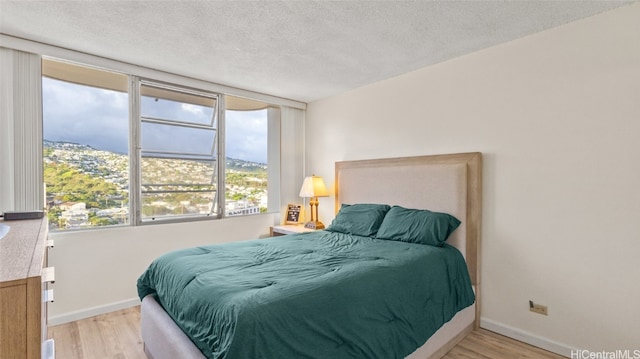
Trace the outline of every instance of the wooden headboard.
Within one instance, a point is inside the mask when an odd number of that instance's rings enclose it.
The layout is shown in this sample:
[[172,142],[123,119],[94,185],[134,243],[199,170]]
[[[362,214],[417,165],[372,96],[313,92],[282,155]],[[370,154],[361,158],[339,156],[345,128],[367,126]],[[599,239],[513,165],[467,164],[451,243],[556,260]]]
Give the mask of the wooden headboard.
[[424,209],[452,214],[462,222],[447,242],[460,250],[465,257],[472,282],[478,294],[480,280],[479,261],[481,229],[482,189],[482,153],[466,153],[381,159],[335,162],[335,208],[336,214],[342,203],[352,204],[357,203],[376,203],[402,206],[407,208]]

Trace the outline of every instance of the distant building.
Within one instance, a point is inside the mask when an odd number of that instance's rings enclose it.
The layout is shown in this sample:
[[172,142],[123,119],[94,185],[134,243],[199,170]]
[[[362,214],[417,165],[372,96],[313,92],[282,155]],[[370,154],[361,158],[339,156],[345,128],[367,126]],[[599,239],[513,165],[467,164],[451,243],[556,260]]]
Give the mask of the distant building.
[[227,216],[233,216],[253,214],[260,214],[260,208],[253,203],[249,203],[245,200],[238,201],[234,201],[228,200],[226,203],[226,208],[225,212]]
[[89,219],[89,212],[86,208],[86,203],[78,203],[72,204],[68,202],[61,205],[61,208],[67,210],[63,210],[59,217],[65,228],[70,229],[75,229],[90,226]]

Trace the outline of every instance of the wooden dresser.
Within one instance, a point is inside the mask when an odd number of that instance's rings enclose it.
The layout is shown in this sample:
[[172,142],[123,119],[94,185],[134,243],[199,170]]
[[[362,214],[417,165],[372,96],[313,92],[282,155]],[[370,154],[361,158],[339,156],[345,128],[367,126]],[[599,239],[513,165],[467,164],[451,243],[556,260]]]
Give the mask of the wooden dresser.
[[53,293],[49,286],[54,280],[54,273],[53,268],[47,268],[47,252],[52,243],[47,237],[48,225],[46,218],[33,220],[0,221],[0,223],[10,227],[9,231],[0,241],[0,359],[18,359],[55,358],[53,339],[47,340],[47,303],[53,300]]

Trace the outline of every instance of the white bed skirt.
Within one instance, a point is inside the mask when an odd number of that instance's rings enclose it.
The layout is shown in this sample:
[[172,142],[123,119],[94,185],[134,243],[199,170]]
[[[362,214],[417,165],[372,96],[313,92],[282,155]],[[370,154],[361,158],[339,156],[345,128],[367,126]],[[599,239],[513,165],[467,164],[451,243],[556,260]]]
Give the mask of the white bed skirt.
[[[141,333],[144,344],[144,350],[147,356],[152,359],[173,359],[177,358],[188,359],[206,359],[200,351],[182,331],[152,296],[147,296],[142,300],[141,311]],[[408,359],[431,359],[440,358],[465,336],[473,330],[475,318],[475,303],[456,314],[452,319],[442,327],[421,347],[406,358]]]

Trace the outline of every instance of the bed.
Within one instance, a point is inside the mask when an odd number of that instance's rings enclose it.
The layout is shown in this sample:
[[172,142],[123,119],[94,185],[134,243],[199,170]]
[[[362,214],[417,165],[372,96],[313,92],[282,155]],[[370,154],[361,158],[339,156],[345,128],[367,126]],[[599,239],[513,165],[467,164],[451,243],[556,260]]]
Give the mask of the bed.
[[[141,325],[146,355],[151,358],[322,357],[438,358],[442,356],[478,324],[479,272],[478,260],[481,214],[481,153],[458,154],[339,162],[335,166],[336,218],[326,231],[188,249],[170,253],[157,260],[172,266],[179,262],[193,269],[194,273],[147,271],[139,281],[139,293],[142,298]],[[443,246],[439,241],[434,246],[386,239],[384,234],[394,237],[406,235],[407,231],[394,232],[398,225],[415,214],[424,215],[427,209],[444,219],[444,232],[437,232],[434,238],[449,237]],[[422,294],[422,282],[432,281],[409,273],[419,272],[423,268],[440,276],[455,278],[456,285],[431,282],[428,286],[439,288],[434,294]],[[373,217],[378,227],[353,225],[343,219],[354,219],[367,206],[366,219],[377,210],[384,212]],[[199,309],[211,305],[214,314],[185,314],[175,309],[189,307]],[[193,295],[192,290],[205,282],[214,283],[210,295]],[[422,304],[433,301],[439,309],[436,314],[423,312]],[[204,333],[228,329],[232,334],[203,338]],[[205,270],[195,267],[197,262],[216,263],[215,268]],[[155,277],[170,277],[175,289],[163,282],[155,282]],[[211,303],[207,297],[229,297],[231,301]],[[425,263],[455,263],[448,267],[426,267]],[[281,270],[288,267],[294,268],[291,281]],[[379,344],[361,338],[378,334]],[[433,252],[447,260],[424,259]],[[222,285],[234,273],[243,272],[242,276]],[[176,300],[165,293],[177,290]],[[247,300],[263,306],[244,306]],[[455,226],[447,214],[460,221]],[[246,277],[253,269],[257,277]],[[321,283],[318,278],[328,278],[328,283]]]

